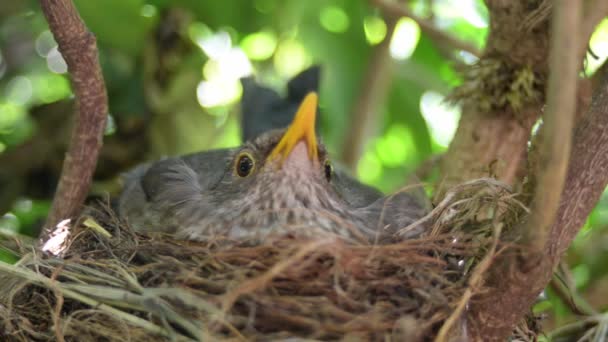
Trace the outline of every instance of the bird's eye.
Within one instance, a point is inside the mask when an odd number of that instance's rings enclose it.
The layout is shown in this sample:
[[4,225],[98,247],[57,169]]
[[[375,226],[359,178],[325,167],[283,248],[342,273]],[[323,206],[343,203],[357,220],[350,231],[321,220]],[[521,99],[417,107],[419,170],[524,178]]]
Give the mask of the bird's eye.
[[333,167],[329,161],[330,160],[326,160],[324,164],[324,170],[327,181],[330,181],[333,173]]
[[247,153],[242,153],[237,159],[236,165],[235,166],[237,175],[241,177],[246,177],[251,174],[255,167],[255,164],[253,159],[252,156]]

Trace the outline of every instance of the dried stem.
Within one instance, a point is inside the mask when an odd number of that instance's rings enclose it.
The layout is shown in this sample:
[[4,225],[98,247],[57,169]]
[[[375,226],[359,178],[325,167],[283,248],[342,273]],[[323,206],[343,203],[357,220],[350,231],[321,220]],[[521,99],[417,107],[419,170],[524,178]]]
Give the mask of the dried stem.
[[390,0],[371,0],[372,4],[373,4],[383,11],[386,16],[396,19],[400,17],[407,17],[415,21],[419,25],[421,30],[431,38],[441,45],[450,47],[456,50],[460,50],[465,51],[479,58],[482,54],[481,51],[470,43],[461,40],[437,28],[433,22],[417,16],[410,11],[403,5]]
[[540,147],[540,159],[539,175],[533,200],[531,206],[532,212],[524,228],[524,233],[537,252],[543,251],[559,205],[567,170],[577,99],[577,91],[576,87],[580,68],[579,51],[579,32],[581,20],[582,4],[581,0],[562,0],[555,3],[551,42],[551,51],[549,59],[550,71],[547,93],[548,98],[544,121],[546,133]]
[[364,145],[367,139],[373,133],[375,120],[379,109],[385,98],[392,79],[391,75],[391,71],[394,64],[391,58],[389,48],[396,24],[396,20],[388,19],[388,33],[382,42],[376,46],[371,58],[361,85],[360,92],[353,105],[351,125],[347,132],[341,155],[342,162],[352,171],[356,169],[357,163],[363,151]]
[[48,236],[55,225],[62,220],[75,217],[78,213],[89,189],[96,164],[98,155],[102,145],[102,137],[108,110],[107,95],[101,69],[99,64],[95,37],[86,27],[79,15],[71,0],[40,0],[41,6],[50,28],[58,44],[59,50],[66,61],[77,102],[76,118],[68,150],[64,162],[61,175],[50,212],[41,236],[43,240]]

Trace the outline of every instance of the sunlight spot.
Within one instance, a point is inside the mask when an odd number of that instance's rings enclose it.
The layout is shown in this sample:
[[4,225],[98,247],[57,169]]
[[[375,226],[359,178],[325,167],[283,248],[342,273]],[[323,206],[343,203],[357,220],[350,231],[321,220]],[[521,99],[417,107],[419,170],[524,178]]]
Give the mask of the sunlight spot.
[[224,79],[218,79],[220,80],[208,81],[201,81],[197,87],[197,99],[200,105],[204,107],[213,107],[228,104],[237,101],[240,97],[242,92],[242,88],[239,81],[235,79],[230,80]]
[[210,59],[203,68],[203,75],[207,81],[229,80],[233,81],[251,75],[252,71],[252,66],[249,60],[241,48],[231,48],[228,52],[217,59]]
[[402,60],[409,58],[415,50],[420,37],[420,28],[416,22],[409,18],[401,18],[397,24],[389,47],[391,56],[395,59]]
[[114,117],[111,113],[108,113],[106,123],[104,130],[104,136],[109,136],[115,133],[117,128],[116,127],[116,123]]
[[474,55],[467,51],[461,51],[463,50],[459,51],[459,54],[462,59],[466,64],[471,65],[477,62],[479,59],[478,57]]
[[20,225],[19,219],[13,213],[9,212],[0,217],[0,230],[1,230],[6,233],[17,233],[19,229]]
[[382,175],[383,171],[382,164],[376,155],[374,149],[368,147],[360,160],[357,165],[357,173],[361,181],[365,183],[373,183],[379,180]]
[[[462,0],[458,1],[440,1],[434,2],[433,9],[433,13],[439,18],[444,19],[437,22],[441,26],[449,25],[453,20],[462,19],[466,20],[471,25],[477,28],[487,28],[489,20],[488,21],[489,15],[487,9],[481,1],[475,0]],[[441,25],[441,21],[444,21],[443,25]]]
[[225,31],[218,31],[218,32],[209,36],[205,36],[197,37],[195,41],[197,44],[209,58],[216,59],[222,58],[225,55],[230,51],[232,42],[229,33]]
[[33,89],[31,81],[27,77],[23,76],[18,76],[9,81],[6,87],[6,91],[7,97],[9,101],[19,105],[26,105],[31,98],[33,93]]
[[[196,92],[198,101],[200,105],[207,108],[212,107],[223,106],[234,102],[239,99],[242,91],[239,79],[251,75],[253,68],[250,61],[244,51],[239,47],[233,47],[230,34],[226,31],[222,31],[212,34],[208,27],[200,23],[191,25],[189,32],[191,37],[209,58],[203,67],[202,71],[204,79],[198,84]],[[217,111],[210,111],[209,114],[220,113]]]
[[246,36],[242,41],[240,45],[244,51],[251,60],[262,61],[267,59],[271,57],[276,49],[277,45],[277,38],[273,31],[261,31],[259,32],[253,33]]
[[53,72],[59,74],[63,74],[67,73],[68,69],[67,64],[64,59],[60,52],[59,52],[57,46],[49,52],[46,58],[47,63],[47,67]]
[[428,91],[421,96],[420,106],[421,112],[430,130],[431,135],[434,141],[443,148],[447,148],[455,133],[460,115],[460,110],[457,108],[451,107],[444,102],[444,97],[440,94],[432,91]]
[[14,208],[19,212],[24,212],[26,213],[31,211],[33,206],[33,204],[32,200],[28,199],[21,199],[15,202]]
[[52,34],[49,30],[45,30],[36,38],[35,43],[35,49],[40,57],[46,58],[51,51],[57,47],[57,44]]
[[325,6],[321,11],[319,17],[320,22],[322,27],[328,31],[334,33],[343,33],[348,29],[349,25],[349,18],[346,12],[342,8],[335,6]]
[[608,58],[608,19],[604,19],[593,34],[590,40],[590,44],[589,45],[594,54],[600,58],[596,59],[590,55],[592,54],[587,53],[587,65],[585,69],[588,74],[594,73]]
[[49,252],[56,256],[63,252],[67,247],[67,239],[69,235],[70,225],[71,219],[65,219],[60,222],[56,225],[55,230],[51,233],[50,237],[44,244],[42,248],[43,252]]
[[157,13],[157,9],[154,5],[148,4],[144,4],[141,9],[140,12],[140,14],[144,17],[150,18],[155,16]]
[[415,144],[414,139],[410,131],[407,127],[400,124],[393,124],[388,130],[385,135],[377,139],[376,144],[376,152],[382,164],[391,167],[397,167],[405,164],[412,156],[416,157]]
[[201,47],[201,41],[213,35],[213,33],[210,28],[206,25],[200,22],[194,22],[189,25],[188,30],[188,35],[192,42],[196,44],[197,46]]
[[0,102],[0,113],[3,113],[0,116],[0,133],[5,133],[12,130],[14,125],[19,121],[26,115],[25,111],[23,107],[12,102],[6,102],[4,103]]
[[0,143],[0,153],[4,152],[6,149],[6,145],[1,142]]
[[282,77],[291,77],[301,71],[310,64],[310,58],[305,49],[300,42],[294,39],[289,39],[281,42],[278,47],[274,57],[274,64],[277,71]]
[[45,103],[49,103],[57,101],[67,97],[71,94],[71,90],[69,82],[66,77],[57,74],[49,73],[37,75],[31,78],[35,92],[36,100]]
[[386,24],[382,18],[377,16],[366,16],[363,23],[366,39],[371,45],[375,45],[381,42],[385,38],[387,31]]

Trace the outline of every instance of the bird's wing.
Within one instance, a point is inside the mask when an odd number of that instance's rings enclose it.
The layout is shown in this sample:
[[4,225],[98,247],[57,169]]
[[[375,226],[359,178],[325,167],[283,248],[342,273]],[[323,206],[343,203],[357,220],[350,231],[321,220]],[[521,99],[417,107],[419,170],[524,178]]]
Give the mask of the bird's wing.
[[181,221],[181,216],[185,217],[193,215],[189,212],[193,208],[201,207],[204,192],[216,186],[221,180],[224,174],[232,152],[232,149],[220,149],[178,157],[164,159],[157,162],[141,165],[123,177],[125,184],[118,202],[120,216],[127,219],[136,230],[145,231],[162,231],[169,232],[175,229],[175,225]]
[[350,205],[355,208],[359,208],[368,206],[379,199],[384,196],[381,191],[360,182],[351,176],[344,170],[340,166],[336,165],[332,180],[332,184],[336,192],[340,194],[343,200],[344,200]]
[[317,92],[319,87],[320,67],[315,66],[303,71],[290,80],[287,86],[287,95],[284,99],[275,91],[259,84],[251,77],[241,79],[243,93],[241,103],[241,123],[242,141],[248,141],[253,139],[263,133],[274,129],[285,128],[290,124],[301,102],[307,94],[314,91]]
[[[405,238],[416,238],[426,231],[426,225],[415,223],[427,214],[429,210],[424,203],[415,192],[404,190],[381,198],[367,207],[360,209],[372,226],[369,227],[375,236],[373,238],[382,243],[399,240]],[[405,228],[409,229],[403,232],[398,238],[394,235]]]

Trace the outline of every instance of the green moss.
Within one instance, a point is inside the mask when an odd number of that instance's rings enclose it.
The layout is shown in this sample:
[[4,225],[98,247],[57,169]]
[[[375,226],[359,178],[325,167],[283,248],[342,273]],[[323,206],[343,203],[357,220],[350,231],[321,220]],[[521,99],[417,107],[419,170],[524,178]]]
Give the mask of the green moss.
[[527,65],[521,66],[511,65],[498,59],[486,58],[469,68],[464,74],[464,81],[462,85],[455,89],[449,98],[453,102],[462,103],[471,108],[484,112],[508,111],[516,114],[522,111],[527,105],[540,103],[544,98],[545,77]]

